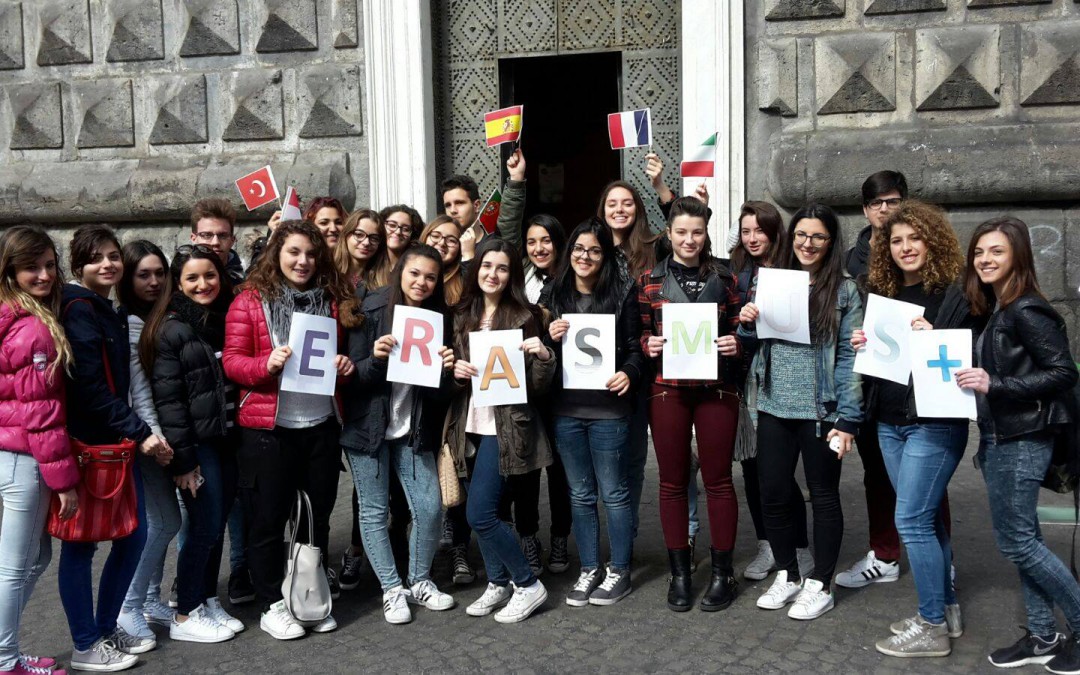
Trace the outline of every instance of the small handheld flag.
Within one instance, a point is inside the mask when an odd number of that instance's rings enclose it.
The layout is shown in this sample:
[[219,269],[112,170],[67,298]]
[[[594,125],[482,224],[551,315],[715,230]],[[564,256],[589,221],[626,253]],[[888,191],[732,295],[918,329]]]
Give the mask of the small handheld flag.
[[486,141],[488,146],[495,146],[500,144],[519,140],[523,124],[523,106],[517,105],[487,113],[484,117]]
[[492,235],[496,232],[498,219],[501,209],[502,196],[500,191],[497,187],[491,195],[480,211],[477,220],[488,235]]
[[243,200],[248,211],[252,211],[264,205],[280,199],[280,194],[276,186],[271,167],[268,165],[236,180],[235,184]]
[[718,134],[714,133],[709,137],[698,147],[693,150],[688,158],[681,163],[681,174],[682,178],[695,177],[706,178],[714,176],[716,159],[716,144]]
[[621,149],[625,148],[652,145],[652,132],[650,108],[608,114],[608,125],[609,137],[612,149]]
[[294,187],[288,186],[286,192],[282,209],[282,214],[281,218],[283,221],[292,220],[303,220],[303,213],[301,209],[300,198]]

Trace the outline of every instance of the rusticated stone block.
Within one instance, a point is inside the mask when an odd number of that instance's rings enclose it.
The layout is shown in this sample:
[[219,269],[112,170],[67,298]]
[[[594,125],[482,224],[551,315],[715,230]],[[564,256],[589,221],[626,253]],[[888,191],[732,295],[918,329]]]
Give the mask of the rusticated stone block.
[[245,70],[231,73],[223,78],[228,90],[228,122],[222,138],[227,141],[263,140],[276,140],[284,138],[284,124],[282,78],[281,71]]
[[163,18],[161,0],[108,0],[106,6],[106,23],[112,25],[111,37],[105,58],[110,62],[125,61],[159,60],[164,58]]
[[846,10],[846,0],[765,0],[766,12],[765,18],[769,21],[843,17]]
[[236,0],[182,0],[182,4],[188,17],[188,23],[180,49],[180,55],[186,57],[239,54],[240,49],[239,18]]
[[867,0],[866,15],[879,15],[909,13],[933,11],[943,11],[947,9],[947,0]]
[[1080,21],[1071,21],[1021,27],[1021,103],[1026,106],[1072,104],[1080,103]]
[[917,109],[921,111],[994,107],[998,106],[1001,80],[999,49],[1000,30],[997,26],[965,26],[920,30],[916,32],[916,95]]
[[332,7],[332,28],[333,44],[335,48],[356,48],[359,44],[359,25],[357,7],[357,0],[334,0]]
[[262,53],[309,50],[317,50],[318,42],[315,0],[264,0],[268,14],[255,50]]
[[64,143],[63,132],[62,97],[59,83],[8,85],[6,89],[12,114],[12,129],[10,147],[14,149],[35,149],[62,148]]
[[759,48],[758,55],[758,106],[760,110],[787,116],[798,116],[797,42],[794,38],[779,40],[763,40]]
[[74,119],[80,120],[77,142],[78,148],[111,147],[126,147],[134,145],[134,126],[132,92],[132,81],[128,79],[81,81],[70,85],[73,96]]
[[36,5],[39,16],[40,29],[37,62],[39,66],[49,66],[92,62],[92,46],[88,0],[40,0]]
[[149,139],[150,144],[204,143],[208,141],[207,93],[205,76],[201,74],[158,79],[152,96],[158,110]]
[[968,8],[986,8],[1023,5],[1050,4],[1054,0],[968,0]]
[[[172,218],[185,220],[190,212],[191,205],[195,203],[199,179],[205,168],[201,163],[194,163],[188,158],[172,158],[163,157],[141,161],[130,182],[131,209],[133,216],[157,220]],[[222,193],[232,197],[235,193]]]
[[818,114],[825,114],[890,111],[895,109],[896,70],[895,63],[895,38],[892,32],[822,37],[815,40],[815,53]]
[[335,64],[310,68],[301,75],[302,91],[300,98],[300,109],[308,111],[304,117],[299,135],[305,138],[322,137],[355,136],[361,134],[360,68],[356,66],[344,67]]
[[25,67],[22,15],[22,4],[10,4],[8,5],[0,5],[0,70],[19,69]]
[[81,160],[77,162],[42,162],[35,165],[33,170],[22,182],[19,189],[19,211],[16,215],[25,219],[66,222],[72,221],[83,222],[98,220],[127,220],[131,219],[129,186],[132,175],[138,166],[138,160],[113,160],[99,161]]

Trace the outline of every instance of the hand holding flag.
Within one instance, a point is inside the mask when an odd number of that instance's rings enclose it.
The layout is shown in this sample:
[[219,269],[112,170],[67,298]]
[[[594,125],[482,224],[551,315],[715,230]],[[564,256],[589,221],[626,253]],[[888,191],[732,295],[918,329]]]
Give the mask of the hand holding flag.
[[523,106],[517,105],[487,113],[484,117],[486,141],[489,147],[508,142],[515,142],[519,140],[523,125]]

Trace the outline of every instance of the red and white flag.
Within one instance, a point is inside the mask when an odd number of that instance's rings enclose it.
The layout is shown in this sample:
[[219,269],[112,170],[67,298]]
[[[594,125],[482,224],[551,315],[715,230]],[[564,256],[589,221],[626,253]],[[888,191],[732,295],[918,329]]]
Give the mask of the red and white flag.
[[652,132],[650,108],[608,114],[608,125],[609,137],[612,149],[619,149],[650,145],[652,144]]
[[296,220],[303,220],[303,212],[301,208],[300,198],[294,187],[288,186],[286,192],[282,209],[281,221]]
[[718,134],[714,133],[699,146],[691,151],[688,157],[681,164],[681,177],[686,178],[706,178],[713,177],[715,173],[716,155],[717,150],[716,146]]
[[280,199],[280,194],[276,186],[271,167],[267,165],[260,169],[244,176],[234,182],[248,210],[252,211],[267,204]]

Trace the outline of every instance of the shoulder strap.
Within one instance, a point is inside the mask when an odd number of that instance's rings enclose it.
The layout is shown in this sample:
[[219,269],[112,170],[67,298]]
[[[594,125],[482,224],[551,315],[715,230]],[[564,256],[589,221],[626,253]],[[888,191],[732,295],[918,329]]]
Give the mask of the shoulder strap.
[[[102,359],[105,375],[107,385],[111,393],[116,396],[116,388],[104,340],[103,339],[101,348],[102,354]],[[65,317],[72,304],[79,302],[87,304],[93,312],[93,306],[91,302],[84,298],[77,298],[69,302],[63,311]]]

